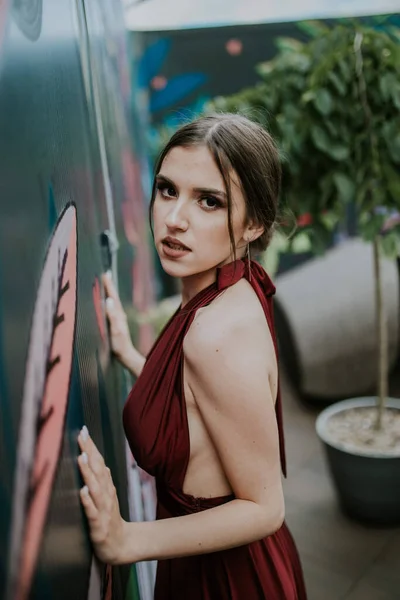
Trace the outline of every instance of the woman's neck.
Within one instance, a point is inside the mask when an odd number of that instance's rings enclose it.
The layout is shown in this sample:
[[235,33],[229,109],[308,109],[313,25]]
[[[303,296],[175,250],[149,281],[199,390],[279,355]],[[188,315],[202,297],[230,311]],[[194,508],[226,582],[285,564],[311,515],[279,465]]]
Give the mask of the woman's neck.
[[[186,277],[181,279],[181,285],[182,307],[183,307],[195,297],[199,293],[215,282],[217,278],[217,269],[229,264],[232,263],[236,259],[231,258],[209,270]],[[236,260],[243,258],[238,256]]]
[[217,273],[217,269],[216,267],[208,271],[192,275],[181,279],[181,285],[182,307],[183,307],[191,301],[196,295],[216,281]]

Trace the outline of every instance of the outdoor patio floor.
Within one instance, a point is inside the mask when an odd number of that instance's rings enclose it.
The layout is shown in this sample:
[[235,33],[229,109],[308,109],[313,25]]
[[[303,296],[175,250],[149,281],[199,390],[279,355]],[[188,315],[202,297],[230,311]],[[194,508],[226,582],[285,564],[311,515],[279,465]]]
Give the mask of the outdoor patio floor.
[[287,522],[296,541],[300,553],[310,600],[400,600],[400,529],[373,529],[351,521],[340,512],[328,473],[321,445],[315,433],[314,424],[319,410],[308,408],[301,402],[283,374],[282,382],[288,467],[288,477],[284,484]]

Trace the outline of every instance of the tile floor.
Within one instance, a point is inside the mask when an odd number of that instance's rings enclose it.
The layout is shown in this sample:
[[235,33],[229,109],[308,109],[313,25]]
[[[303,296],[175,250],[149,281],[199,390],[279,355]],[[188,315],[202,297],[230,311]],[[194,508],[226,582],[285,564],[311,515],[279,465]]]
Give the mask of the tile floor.
[[[340,513],[329,477],[320,443],[315,433],[314,425],[318,410],[309,408],[302,404],[283,373],[282,388],[284,404],[288,477],[285,483],[286,513],[288,524],[295,538],[301,557],[309,596],[309,600],[400,600],[400,529],[372,529],[351,521]],[[392,395],[400,397],[400,392]]]

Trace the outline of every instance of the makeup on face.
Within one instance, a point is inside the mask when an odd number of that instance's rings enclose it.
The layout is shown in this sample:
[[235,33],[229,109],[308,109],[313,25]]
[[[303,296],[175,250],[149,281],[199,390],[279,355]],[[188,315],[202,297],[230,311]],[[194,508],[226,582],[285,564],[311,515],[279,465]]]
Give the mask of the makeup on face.
[[[204,146],[175,147],[167,154],[155,179],[155,194],[153,208],[154,235],[156,247],[163,268],[170,276],[181,278],[187,285],[190,278],[196,278],[196,287],[202,287],[210,283],[209,279],[215,277],[215,268],[233,260],[228,224],[228,199],[223,178],[210,151]],[[246,214],[246,204],[236,175],[232,173],[231,181],[232,212],[231,216],[233,232],[235,240],[241,240],[245,228]]]
[[[197,200],[201,208],[208,211],[212,211],[221,208],[227,207],[227,196],[225,192],[218,189],[208,188],[196,187],[192,189],[192,197]],[[164,199],[177,199],[179,196],[179,190],[176,184],[172,180],[160,173],[156,177],[156,188]],[[208,204],[206,203],[212,203],[212,205]]]

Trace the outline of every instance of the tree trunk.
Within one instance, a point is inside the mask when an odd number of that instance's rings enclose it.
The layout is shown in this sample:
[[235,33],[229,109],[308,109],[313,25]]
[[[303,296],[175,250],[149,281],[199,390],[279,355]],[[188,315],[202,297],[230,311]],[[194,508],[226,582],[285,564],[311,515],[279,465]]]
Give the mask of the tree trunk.
[[377,373],[378,377],[377,402],[377,415],[375,427],[379,431],[382,427],[382,418],[386,400],[388,393],[388,334],[387,327],[386,312],[384,303],[381,268],[381,241],[379,235],[375,237],[373,244],[376,306],[376,321],[378,352],[378,368]]

